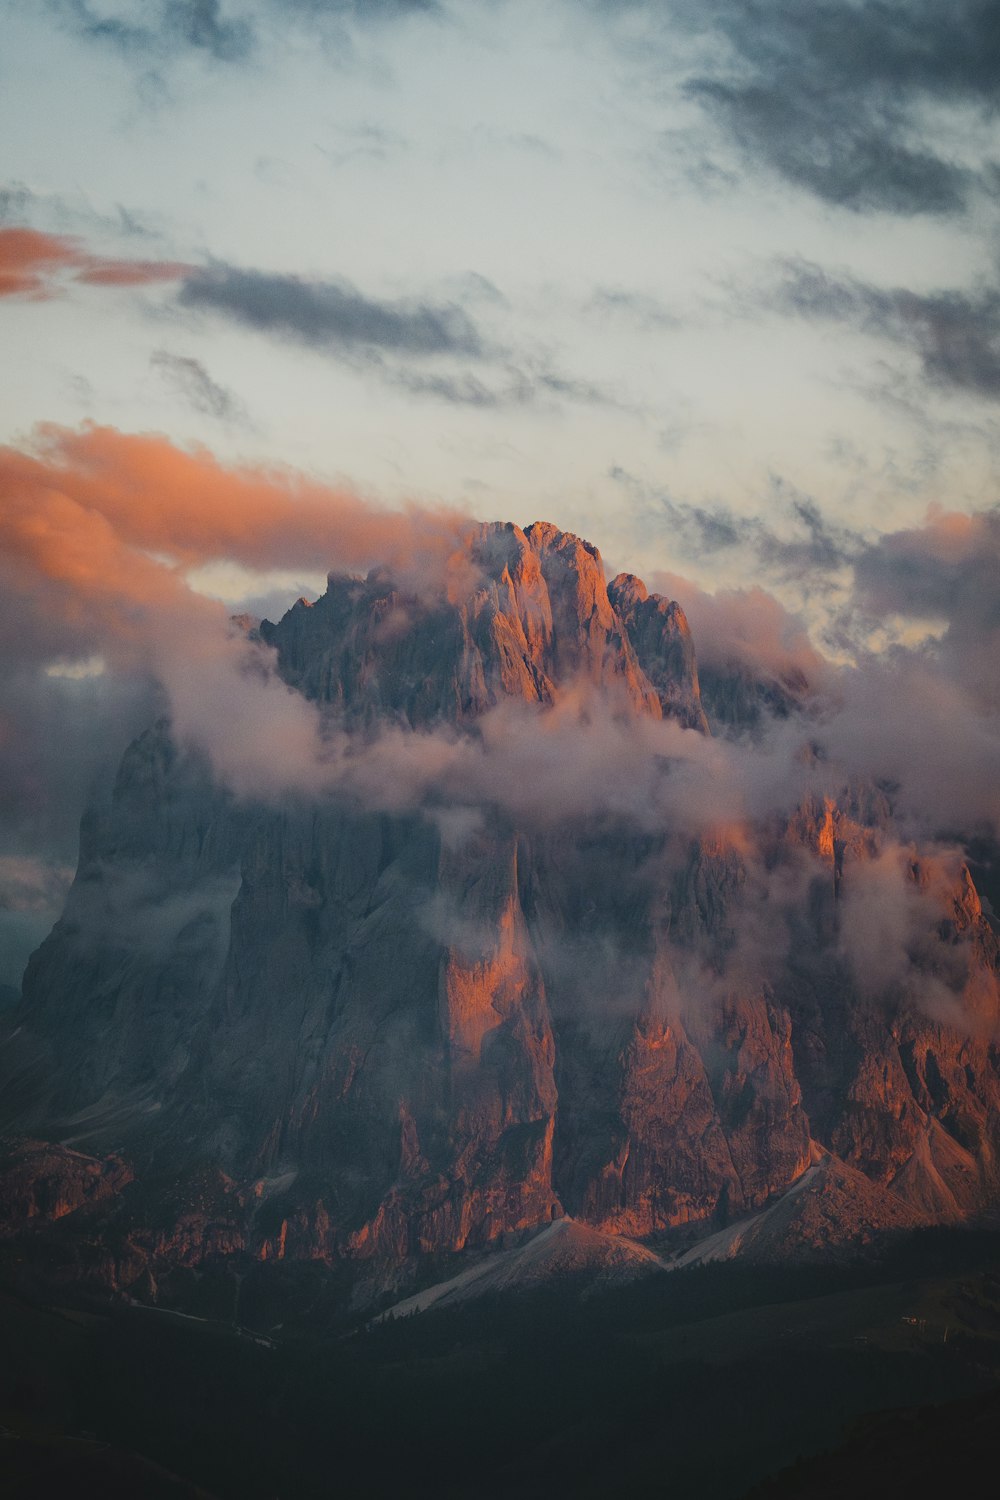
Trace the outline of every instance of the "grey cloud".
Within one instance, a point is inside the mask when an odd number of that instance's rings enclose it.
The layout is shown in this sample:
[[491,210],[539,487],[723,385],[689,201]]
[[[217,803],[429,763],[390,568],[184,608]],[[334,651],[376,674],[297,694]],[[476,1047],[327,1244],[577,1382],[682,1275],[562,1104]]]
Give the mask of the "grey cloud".
[[594,293],[590,301],[589,308],[598,315],[618,317],[643,327],[663,328],[677,328],[681,321],[655,298],[643,293],[620,287],[599,287]]
[[884,535],[868,547],[855,563],[855,581],[870,606],[919,618],[943,617],[952,622],[960,620],[978,630],[1000,629],[1000,506],[969,516],[932,518],[926,526]]
[[817,96],[810,93],[797,95],[780,72],[772,87],[739,86],[704,80],[691,86],[693,91],[725,117],[738,137],[789,180],[833,204],[859,211],[883,211],[900,214],[955,212],[962,208],[971,175],[964,169],[939,159],[929,152],[913,150],[891,139],[892,124],[874,108],[840,113],[841,102],[835,95]]
[[955,675],[936,652],[900,649],[863,659],[841,677],[838,693],[817,734],[830,762],[892,789],[893,809],[901,827],[914,836],[967,836],[986,829],[1000,830],[1000,723],[995,712],[984,712],[968,690],[968,679]]
[[76,232],[98,229],[104,233],[134,238],[153,238],[153,232],[136,213],[119,203],[113,213],[103,213],[94,208],[83,194],[68,196],[56,193],[38,193],[20,181],[12,181],[0,186],[0,223],[51,230]]
[[364,122],[355,125],[342,127],[336,132],[336,139],[343,144],[329,147],[317,144],[317,151],[335,167],[341,167],[348,163],[384,161],[393,154],[405,150],[407,146],[405,137],[378,124]]
[[254,38],[250,25],[244,20],[226,19],[222,14],[219,0],[167,0],[163,13],[165,30],[183,44],[203,50],[222,62],[242,61],[252,50]]
[[72,880],[73,870],[70,865],[61,865],[37,857],[0,855],[0,910],[27,913],[46,913],[61,904]]
[[664,514],[671,527],[675,527],[698,552],[711,554],[738,546],[746,537],[747,523],[720,505],[713,510],[686,502],[678,502],[664,496],[662,503]]
[[[788,503],[789,514],[802,536],[789,540],[779,537],[760,522],[755,523],[751,532],[754,544],[763,562],[785,572],[801,572],[813,569],[826,572],[840,568],[853,557],[858,539],[856,533],[834,525],[824,518],[815,502],[807,497],[794,494]],[[787,488],[779,481],[774,481],[772,485],[780,498]]]
[[379,301],[366,297],[347,282],[312,280],[290,275],[242,269],[222,265],[189,277],[183,284],[178,298],[184,306],[216,312],[254,329],[286,335],[315,348],[344,351],[384,350],[407,358],[447,354],[480,356],[484,353],[480,336],[468,315],[458,306],[405,301]]
[[[416,395],[466,407],[497,408],[528,405],[556,398],[579,403],[629,409],[626,402],[607,389],[568,375],[529,356],[522,367],[510,361],[510,352],[488,343],[458,301],[375,300],[343,280],[310,280],[298,276],[218,265],[186,277],[177,296],[183,307],[217,313],[252,329],[286,337],[344,359],[359,361],[390,384]],[[488,282],[471,272],[463,281],[474,300],[492,300],[502,297]],[[476,360],[479,372],[446,367],[426,368],[427,360]]]
[[16,998],[19,991],[21,978],[31,952],[41,942],[61,913],[73,875],[72,865],[59,864],[34,854],[0,855],[0,1007]]
[[627,411],[628,406],[608,391],[591,383],[564,376],[552,370],[535,370],[530,373],[511,365],[502,368],[493,379],[485,379],[468,372],[453,374],[429,374],[408,369],[383,370],[384,375],[393,384],[414,394],[443,400],[455,405],[495,409],[546,403],[552,396],[585,405],[601,405]]
[[898,615],[914,621],[938,621],[944,625],[944,633],[921,648],[920,656],[925,667],[936,669],[949,684],[962,687],[970,703],[987,712],[1000,712],[1000,585],[1000,506],[970,515],[932,515],[924,526],[885,535],[865,548],[855,561],[855,608],[870,621]]
[[842,322],[909,348],[919,356],[926,379],[939,386],[973,392],[988,399],[1000,399],[1000,290],[991,286],[972,291],[944,290],[918,294],[901,287],[880,288],[846,275],[836,276],[809,262],[793,261],[785,264],[783,279],[769,300],[781,310],[809,318]]
[[900,214],[953,212],[964,204],[975,174],[937,150],[921,114],[928,104],[960,105],[991,117],[996,112],[1000,54],[1000,34],[993,0],[957,0],[947,7],[930,0],[825,0],[805,6],[794,0],[724,0],[695,8],[681,0],[673,12],[699,31],[718,29],[729,45],[731,62],[689,81],[689,91],[717,114],[754,155],[786,178],[828,202],[859,211],[880,210]]
[[220,0],[159,0],[158,4],[135,8],[135,21],[118,15],[107,16],[90,0],[54,0],[55,8],[83,37],[95,42],[109,44],[130,55],[161,57],[188,48],[200,51],[218,61],[230,63],[244,61],[254,49],[255,35],[251,24],[246,18],[232,18],[224,13]]
[[537,387],[546,392],[583,404],[619,407],[625,406],[611,392],[590,382],[548,371],[540,373],[537,377]]
[[238,864],[229,872],[201,877],[177,887],[164,878],[164,872],[146,861],[133,863],[122,857],[113,867],[96,862],[88,867],[88,879],[75,885],[67,906],[67,916],[85,926],[105,943],[129,945],[130,950],[166,959],[176,948],[177,941],[185,929],[200,928],[199,937],[215,948],[215,961],[221,966],[228,937],[228,916],[241,882]]
[[191,357],[179,356],[162,349],[151,355],[151,364],[160,371],[171,386],[197,410],[226,422],[243,423],[247,420],[245,406],[234,393],[213,380],[202,363]]
[[[149,681],[109,674],[81,678],[50,676],[35,663],[20,662],[6,674],[0,693],[0,829],[6,853],[42,850],[46,859],[64,864],[75,857],[80,812],[89,795],[109,783],[122,744],[154,718],[160,700]],[[12,651],[11,636],[3,631],[5,648]]]
[[524,398],[525,388],[519,383],[498,388],[468,372],[453,374],[428,374],[405,369],[385,373],[391,383],[415,395],[441,400],[452,405],[491,409],[517,403]]
[[[646,496],[651,520],[654,514],[691,556],[707,556],[739,548],[754,554],[764,569],[779,578],[814,576],[814,586],[820,586],[824,576],[850,563],[863,543],[858,533],[829,521],[810,497],[801,494],[777,476],[772,478],[772,511],[782,512],[790,523],[790,536],[780,533],[759,516],[741,516],[722,503],[709,507],[677,500],[666,494]],[[638,484],[625,470],[616,466],[609,477],[634,489]]]
[[830,665],[812,644],[803,617],[788,610],[777,598],[757,585],[708,593],[681,575],[655,572],[646,580],[653,591],[681,602],[695,636],[699,667],[726,669],[737,663],[784,682],[799,680],[814,685],[830,681]]
[[23,641],[0,620],[0,633],[10,665],[0,684],[0,985],[18,986],[27,959],[58,917],[77,852],[81,812],[90,801],[105,794],[111,783],[122,746],[155,717],[159,700],[150,682],[107,675],[79,678],[50,676],[22,649],[19,661],[12,656]]
[[138,61],[163,60],[186,51],[199,52],[221,63],[235,64],[247,61],[259,48],[261,27],[267,11],[282,28],[294,17],[318,27],[325,22],[366,24],[423,14],[436,15],[441,10],[436,0],[258,0],[257,4],[228,0],[151,0],[147,5],[135,0],[131,12],[107,14],[100,0],[47,0],[51,8],[85,40],[109,46]]
[[469,271],[455,278],[454,285],[459,296],[466,301],[475,301],[503,308],[509,307],[508,299],[492,281],[478,272]]
[[275,0],[278,6],[316,17],[329,16],[367,21],[425,14],[431,15],[440,13],[441,8],[437,0]]
[[24,223],[28,209],[33,205],[35,197],[31,190],[21,183],[10,183],[0,189],[0,223]]

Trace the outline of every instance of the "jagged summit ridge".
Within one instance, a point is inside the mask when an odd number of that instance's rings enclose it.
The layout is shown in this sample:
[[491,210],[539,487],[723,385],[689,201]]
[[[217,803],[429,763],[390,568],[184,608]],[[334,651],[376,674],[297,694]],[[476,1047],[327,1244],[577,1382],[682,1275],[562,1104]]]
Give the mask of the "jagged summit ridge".
[[428,598],[402,586],[386,568],[373,569],[364,580],[331,572],[326,594],[311,607],[300,601],[276,624],[263,622],[260,636],[277,650],[282,674],[310,698],[336,706],[352,718],[397,717],[414,729],[445,720],[466,724],[505,698],[546,705],[577,686],[610,692],[630,712],[658,717],[671,714],[690,727],[707,728],[700,705],[694,647],[680,607],[654,597],[636,622],[641,640],[634,639],[628,618],[620,611],[608,586],[600,553],[589,543],[546,522],[535,522],[524,531],[513,523],[484,523],[470,533],[465,549],[448,561],[448,591]]

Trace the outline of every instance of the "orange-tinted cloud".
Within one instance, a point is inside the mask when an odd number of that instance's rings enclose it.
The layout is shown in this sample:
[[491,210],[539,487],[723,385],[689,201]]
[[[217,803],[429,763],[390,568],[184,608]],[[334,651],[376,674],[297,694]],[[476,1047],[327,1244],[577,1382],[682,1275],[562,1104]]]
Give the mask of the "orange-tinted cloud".
[[58,494],[107,526],[117,545],[165,556],[183,570],[226,558],[249,567],[363,571],[377,562],[396,570],[410,587],[438,589],[469,522],[459,511],[412,508],[402,512],[380,508],[354,494],[280,467],[226,467],[204,449],[187,452],[159,435],[126,435],[113,428],[88,425],[76,431],[47,425],[39,429],[34,454],[11,448],[0,449],[0,490],[13,494]]
[[88,285],[124,287],[176,281],[191,273],[193,267],[181,262],[138,260],[103,259],[94,257],[90,259],[81,269],[76,279]]
[[40,430],[35,452],[0,447],[0,550],[13,592],[44,590],[48,598],[48,626],[61,618],[123,641],[136,634],[138,617],[182,593],[193,609],[198,601],[184,583],[184,571],[225,558],[252,568],[364,570],[378,561],[396,569],[409,586],[437,590],[444,586],[467,520],[455,511],[382,510],[353,495],[284,469],[226,468],[206,451],[186,452],[159,436],[128,436],[112,428],[89,426],[77,431],[48,427]]
[[20,296],[44,301],[61,293],[64,279],[99,286],[133,286],[178,280],[191,271],[191,267],[179,262],[148,260],[131,261],[91,255],[75,237],[53,235],[25,227],[0,228],[0,297]]
[[0,229],[0,297],[19,295],[40,298],[52,295],[53,279],[57,273],[73,263],[75,253],[73,241],[25,228]]
[[100,654],[114,667],[151,674],[166,690],[178,738],[203,748],[230,783],[248,792],[325,785],[324,750],[316,709],[277,678],[267,654],[254,650],[227,628],[227,609],[189,588],[185,571],[215,560],[231,559],[248,566],[358,570],[382,560],[395,568],[405,585],[438,595],[450,585],[467,521],[455,512],[383,511],[348,493],[286,471],[226,468],[206,452],[185,453],[161,437],[131,437],[111,429],[90,427],[76,433],[50,427],[41,434],[36,452],[0,447],[0,652],[21,665]]

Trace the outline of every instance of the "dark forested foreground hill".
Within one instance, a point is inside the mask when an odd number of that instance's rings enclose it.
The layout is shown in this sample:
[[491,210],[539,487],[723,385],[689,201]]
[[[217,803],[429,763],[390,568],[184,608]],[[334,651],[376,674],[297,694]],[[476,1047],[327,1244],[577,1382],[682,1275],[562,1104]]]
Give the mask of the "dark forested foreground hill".
[[[736,1500],[767,1479],[761,1496],[832,1495],[827,1475],[856,1493],[866,1473],[899,1461],[908,1496],[931,1495],[934,1469],[921,1463],[931,1434],[954,1435],[947,1472],[959,1487],[1000,1407],[1000,1239],[984,1233],[930,1230],[880,1267],[756,1268],[738,1263],[692,1269],[586,1297],[569,1281],[333,1335],[309,1333],[308,1292],[300,1286],[298,1326],[267,1331],[144,1308],[46,1308],[7,1294],[0,1303],[3,1361],[0,1379],[0,1492],[16,1496],[210,1494],[219,1500],[410,1495],[445,1500],[628,1494]],[[245,1307],[266,1313],[266,1302],[251,1290]]]

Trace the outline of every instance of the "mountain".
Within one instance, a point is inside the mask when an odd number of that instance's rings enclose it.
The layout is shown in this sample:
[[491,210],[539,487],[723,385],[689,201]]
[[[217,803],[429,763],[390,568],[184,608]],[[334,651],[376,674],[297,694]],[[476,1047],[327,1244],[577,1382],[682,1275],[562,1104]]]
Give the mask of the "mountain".
[[588,1231],[634,1239],[716,1233],[766,1210],[807,1177],[811,1219],[789,1231],[810,1254],[915,1225],[972,1219],[996,1203],[1000,1110],[998,942],[969,874],[915,850],[905,870],[908,891],[937,891],[934,919],[907,957],[941,1002],[936,1009],[899,984],[872,994],[845,950],[867,870],[877,870],[893,835],[890,793],[852,784],[748,831],[719,819],[700,829],[655,815],[640,774],[668,778],[711,743],[691,634],[682,610],[625,574],[608,583],[596,548],[547,524],[476,527],[438,585],[422,589],[379,568],[362,579],[332,573],[324,597],[248,630],[247,671],[276,671],[324,715],[333,781],[315,791],[247,801],[217,783],[206,760],[158,723],[125,750],[111,802],[83,819],[79,865],[63,916],[31,960],[0,1058],[6,1143],[0,1197],[7,1235],[46,1235],[47,1255],[106,1286],[148,1290],[168,1268],[232,1259],[321,1263],[380,1286],[403,1288],[423,1263],[486,1250],[569,1216]]
[[603,1233],[564,1217],[535,1232],[520,1246],[498,1250],[446,1281],[427,1287],[387,1309],[376,1321],[405,1317],[434,1308],[449,1308],[483,1298],[523,1292],[555,1278],[571,1279],[588,1290],[618,1286],[670,1269],[669,1264],[647,1248],[624,1237]]

